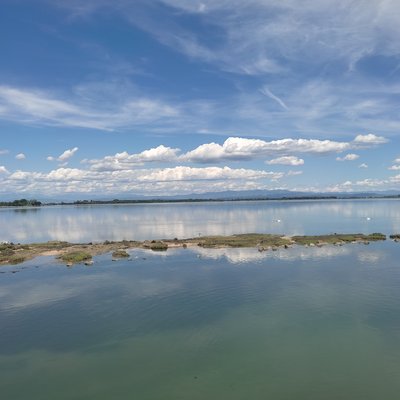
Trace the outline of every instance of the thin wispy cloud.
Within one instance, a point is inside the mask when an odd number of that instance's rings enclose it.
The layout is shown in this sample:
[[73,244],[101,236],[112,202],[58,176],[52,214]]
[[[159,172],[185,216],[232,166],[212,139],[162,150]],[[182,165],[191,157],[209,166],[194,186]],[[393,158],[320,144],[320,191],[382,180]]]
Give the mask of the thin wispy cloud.
[[261,93],[277,102],[283,109],[288,110],[288,109],[287,105],[283,102],[283,100],[272,93],[268,88],[269,87],[264,86],[264,87],[260,89],[260,91]]
[[[183,2],[179,0],[162,0],[164,4],[171,7],[170,13],[166,12],[163,16],[170,21],[167,31],[151,17],[150,9],[143,8],[136,19],[134,8],[121,1],[117,2],[131,22],[151,33],[164,44],[191,57],[196,57],[240,73],[269,73],[278,71],[283,59],[292,61],[307,58],[314,64],[324,64],[331,61],[343,61],[347,70],[355,70],[359,61],[372,54],[389,55],[399,53],[400,45],[395,44],[399,32],[399,6],[396,0],[367,2],[360,0],[352,2],[351,6],[345,3],[339,5],[332,0],[322,2],[314,1],[303,3],[254,0],[250,2],[236,1],[203,1],[200,6],[198,2]],[[173,17],[176,11],[197,15],[207,24],[220,30],[223,41],[217,47],[201,42],[201,37],[182,24],[178,25]],[[256,67],[263,58],[267,67],[262,68]],[[383,42],[383,38],[393,38]],[[254,66],[251,70],[248,65]]]
[[[161,101],[138,96],[121,98],[117,103],[113,101],[119,87],[108,88],[116,92],[108,92],[108,98],[101,98],[90,96],[90,93],[78,91],[74,96],[66,100],[58,98],[54,95],[41,90],[23,89],[4,86],[0,86],[0,117],[8,120],[29,123],[66,126],[71,127],[80,127],[103,130],[112,130],[129,126],[157,122],[178,116],[179,110],[173,106]],[[96,86],[91,89],[96,93]]]

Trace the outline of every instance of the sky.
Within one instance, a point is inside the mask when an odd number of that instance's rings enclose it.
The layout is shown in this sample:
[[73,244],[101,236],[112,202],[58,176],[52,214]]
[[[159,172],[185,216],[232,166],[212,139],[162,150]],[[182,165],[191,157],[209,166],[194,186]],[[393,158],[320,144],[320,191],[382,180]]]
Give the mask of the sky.
[[0,198],[70,198],[156,196],[240,190],[289,190],[313,192],[346,192],[400,190],[400,3],[396,0],[118,0],[1,0],[0,31]]

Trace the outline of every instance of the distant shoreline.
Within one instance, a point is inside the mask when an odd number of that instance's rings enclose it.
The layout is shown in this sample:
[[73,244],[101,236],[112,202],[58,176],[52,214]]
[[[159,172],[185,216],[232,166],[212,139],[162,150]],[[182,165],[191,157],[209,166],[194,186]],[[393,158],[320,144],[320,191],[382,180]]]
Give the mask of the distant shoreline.
[[400,199],[400,195],[393,195],[359,196],[355,195],[353,196],[293,196],[271,197],[216,198],[212,198],[200,199],[196,198],[184,199],[132,199],[125,200],[121,199],[107,200],[85,200],[53,202],[43,202],[36,200],[29,200],[23,199],[6,202],[0,202],[0,208],[6,207],[19,208],[30,207],[34,208],[38,207],[72,205],[76,206],[95,205],[108,205],[143,204],[160,204],[183,203],[195,203],[218,202],[234,202],[257,201],[284,201],[319,200],[357,200],[380,199]]
[[[133,241],[124,240],[120,241],[107,241],[100,243],[84,243],[76,244],[67,242],[53,241],[42,243],[21,244],[5,243],[0,243],[0,265],[8,265],[19,264],[39,256],[52,256],[69,266],[79,263],[92,264],[93,256],[112,252],[113,259],[129,258],[130,256],[127,250],[138,248],[156,251],[165,251],[170,248],[182,248],[198,246],[205,248],[257,248],[259,252],[268,251],[275,251],[280,248],[288,248],[296,245],[312,247],[321,247],[327,245],[333,245],[340,246],[351,243],[361,243],[367,245],[371,242],[382,241],[386,240],[386,235],[381,233],[363,234],[358,233],[352,234],[333,234],[325,235],[289,236],[269,234],[259,234],[251,233],[226,236],[204,236],[195,238],[181,239]],[[388,236],[393,240],[400,241],[400,233]]]

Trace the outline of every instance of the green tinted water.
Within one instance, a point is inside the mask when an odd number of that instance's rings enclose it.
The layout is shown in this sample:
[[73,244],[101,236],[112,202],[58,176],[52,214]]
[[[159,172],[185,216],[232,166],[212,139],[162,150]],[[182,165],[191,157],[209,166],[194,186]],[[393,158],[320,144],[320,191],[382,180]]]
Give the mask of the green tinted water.
[[50,258],[42,258],[18,267],[2,267],[0,277],[0,391],[2,399],[141,399],[145,400],[172,399],[397,399],[400,388],[400,244],[389,242],[374,244],[316,248],[297,248],[262,254],[252,249],[218,250],[195,249],[152,253],[134,250],[130,261],[110,262],[110,255],[100,256],[92,267],[77,266],[71,269],[55,264]]

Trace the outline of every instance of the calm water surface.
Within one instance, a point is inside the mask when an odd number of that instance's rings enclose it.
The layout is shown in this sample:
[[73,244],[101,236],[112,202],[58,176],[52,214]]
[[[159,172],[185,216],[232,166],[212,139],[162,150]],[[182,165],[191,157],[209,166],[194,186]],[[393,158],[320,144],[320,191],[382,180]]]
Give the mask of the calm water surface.
[[[131,399],[149,400],[294,399],[302,400],[345,399],[399,399],[400,384],[400,243],[388,241],[366,245],[329,246],[318,248],[296,247],[265,253],[252,249],[181,249],[158,253],[132,249],[130,260],[112,262],[110,254],[97,257],[93,266],[66,268],[50,257],[41,257],[18,266],[0,266],[0,399],[12,400]],[[256,202],[73,207],[48,207],[37,209],[0,209],[0,240],[27,242],[51,240],[86,241],[187,237],[199,235],[262,232],[289,234],[308,234],[338,232],[400,232],[400,202],[391,200]]]
[[237,233],[273,233],[294,235],[309,234],[357,232],[368,233],[376,232],[389,233],[400,232],[400,200],[375,200],[277,201],[225,202],[158,204],[76,206],[69,206],[16,209],[0,208],[0,241],[27,242],[37,242],[51,240],[63,240],[73,242],[81,242],[130,239],[138,240],[168,238],[186,238],[201,235],[225,235]]
[[316,399],[398,399],[400,389],[400,244],[388,241],[383,243],[315,248],[296,247],[262,254],[253,249],[210,250],[204,249],[181,249],[160,253],[132,250],[130,260],[112,262],[109,254],[96,258],[94,266],[69,268],[56,264],[52,258],[43,257],[18,266],[0,268],[0,389],[2,400],[109,399],[169,400]]

